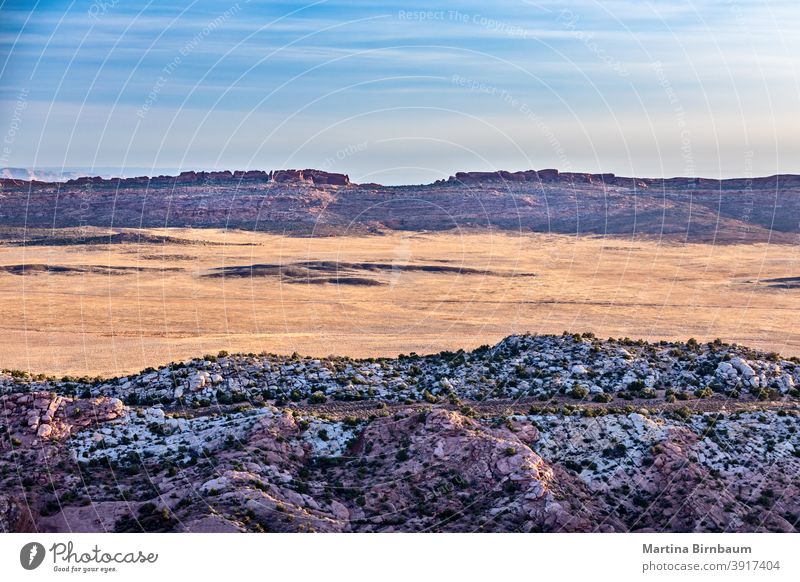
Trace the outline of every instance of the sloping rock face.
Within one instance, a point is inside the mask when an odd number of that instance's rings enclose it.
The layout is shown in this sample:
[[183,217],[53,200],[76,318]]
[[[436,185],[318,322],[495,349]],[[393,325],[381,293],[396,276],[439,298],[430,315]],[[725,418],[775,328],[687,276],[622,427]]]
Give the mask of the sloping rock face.
[[[354,459],[333,470],[320,470],[318,474],[339,483],[356,498],[349,518],[362,531],[592,531],[598,528],[592,521],[596,507],[580,482],[549,465],[526,445],[514,432],[506,428],[492,429],[455,411],[435,409],[430,411],[401,411],[390,418],[380,419],[369,424],[353,447]],[[614,520],[600,528],[605,531],[625,528]],[[380,476],[371,487],[365,487],[364,474]],[[527,438],[535,438],[535,428],[529,427]]]
[[657,179],[559,171],[554,169],[484,172],[458,172],[455,176],[426,185],[388,187],[377,184],[352,184],[347,175],[312,169],[284,169],[271,171],[246,171],[184,172],[178,175],[107,180],[95,177],[80,178],[63,183],[32,182],[9,179],[0,180],[4,199],[0,212],[0,225],[51,228],[77,226],[119,227],[168,226],[254,228],[301,234],[371,232],[377,229],[428,230],[487,227],[523,231],[658,237],[694,241],[733,242],[795,242],[800,226],[795,218],[800,214],[800,176],[780,175],[761,178],[719,180],[696,178]]
[[123,406],[101,399],[75,399],[69,404],[98,412],[91,422],[64,423],[58,438],[35,438],[28,423],[31,409],[40,415],[48,407],[15,398],[0,450],[0,531],[315,531],[319,532],[468,531],[529,532],[697,531],[797,531],[800,509],[796,476],[800,470],[797,411],[699,414],[687,418],[620,412],[587,416],[570,410],[560,413],[480,416],[442,406],[408,407],[365,418],[347,417],[337,420],[308,411],[244,406],[187,412]]
[[[625,529],[622,523],[612,518],[599,526],[592,523],[594,503],[579,480],[547,464],[508,428],[491,429],[457,412],[438,409],[427,412],[408,409],[362,425],[349,422],[347,427],[272,409],[244,416],[235,414],[216,423],[210,432],[198,420],[171,428],[164,418],[147,411],[99,416],[107,425],[95,423],[68,443],[52,439],[46,442],[12,437],[17,458],[44,458],[51,467],[64,465],[66,457],[79,458],[77,467],[39,474],[22,489],[24,502],[34,508],[32,515],[36,529],[54,531],[99,531],[130,526],[130,519],[148,521],[153,511],[142,517],[140,508],[158,504],[156,514],[172,516],[156,522],[158,528],[191,531],[510,531],[611,531]],[[141,465],[148,478],[141,498],[122,498],[108,486],[97,482],[102,476],[94,467],[106,467],[107,482],[130,483],[136,491],[136,459],[152,457]],[[12,532],[24,526],[22,504],[5,495],[0,506],[3,527]],[[69,485],[88,480],[95,485],[85,487],[88,500],[75,504]],[[199,451],[209,463],[205,466],[180,451],[195,446],[198,439],[205,443]],[[528,440],[536,438],[536,429],[530,426],[519,434]],[[210,515],[199,501],[203,498],[215,508]],[[330,437],[344,441],[345,447],[330,446]],[[174,469],[160,476],[163,463]],[[26,416],[22,410],[13,410],[14,417]],[[173,448],[171,441],[187,443]],[[169,460],[172,452],[182,458]],[[87,461],[85,451],[93,453]]]
[[[618,504],[614,511],[634,531],[796,531],[798,526],[797,504],[790,500],[798,493],[798,487],[790,475],[800,467],[798,442],[792,436],[798,424],[798,417],[767,414],[720,415],[710,414],[693,416],[687,423],[648,417],[633,413],[625,416],[617,415],[595,418],[545,416],[536,418],[545,435],[536,447],[548,461],[574,468],[593,493],[615,499]],[[791,453],[770,451],[771,430]],[[768,471],[774,480],[769,486],[760,471]],[[754,437],[752,444],[745,435],[749,430]]]

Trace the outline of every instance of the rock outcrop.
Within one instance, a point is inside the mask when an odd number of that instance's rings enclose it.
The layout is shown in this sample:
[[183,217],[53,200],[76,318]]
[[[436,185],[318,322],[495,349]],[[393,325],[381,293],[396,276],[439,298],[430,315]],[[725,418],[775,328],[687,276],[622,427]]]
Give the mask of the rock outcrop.
[[92,426],[120,418],[125,413],[122,401],[117,398],[104,397],[85,399],[77,399],[48,392],[35,391],[25,393],[11,394],[0,396],[0,409],[3,413],[5,422],[5,430],[11,438],[19,440],[21,444],[35,446],[44,441],[57,441],[66,439],[74,432]]

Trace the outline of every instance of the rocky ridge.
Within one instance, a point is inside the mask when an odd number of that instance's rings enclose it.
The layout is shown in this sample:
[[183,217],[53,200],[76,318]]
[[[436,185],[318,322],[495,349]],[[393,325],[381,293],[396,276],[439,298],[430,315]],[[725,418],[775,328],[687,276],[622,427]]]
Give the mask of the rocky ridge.
[[0,378],[0,531],[797,531],[800,514],[796,476],[800,470],[798,390],[800,361],[719,342],[649,343],[566,334],[562,336],[515,336],[474,351],[374,360],[220,353],[119,379],[51,379],[8,370]]
[[673,401],[712,397],[773,399],[796,393],[800,382],[800,360],[717,341],[702,344],[696,341],[651,343],[625,338],[601,340],[589,333],[560,335],[511,336],[494,346],[483,346],[471,352],[460,351],[421,356],[414,353],[393,358],[354,359],[341,356],[327,359],[269,354],[218,354],[147,370],[135,376],[99,380],[33,377],[18,371],[0,376],[0,388],[4,391],[50,391],[74,396],[119,398],[132,405],[155,404],[197,407],[242,402],[267,401],[279,403],[329,400],[346,402],[372,400],[397,403],[434,402],[462,399],[474,401],[529,398],[544,400],[558,396],[597,399],[667,398]]

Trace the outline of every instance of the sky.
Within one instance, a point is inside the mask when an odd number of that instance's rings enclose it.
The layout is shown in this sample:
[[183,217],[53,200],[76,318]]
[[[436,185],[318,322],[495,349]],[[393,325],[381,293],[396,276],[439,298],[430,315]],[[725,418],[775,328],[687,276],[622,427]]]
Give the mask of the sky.
[[355,181],[406,184],[429,182],[462,171],[542,169],[647,176],[745,177],[800,172],[800,4],[796,0],[602,1],[387,2],[376,0],[298,2],[243,0],[134,1],[130,0],[0,1],[0,167],[110,168],[119,175],[158,174],[162,170],[313,168],[346,173]]

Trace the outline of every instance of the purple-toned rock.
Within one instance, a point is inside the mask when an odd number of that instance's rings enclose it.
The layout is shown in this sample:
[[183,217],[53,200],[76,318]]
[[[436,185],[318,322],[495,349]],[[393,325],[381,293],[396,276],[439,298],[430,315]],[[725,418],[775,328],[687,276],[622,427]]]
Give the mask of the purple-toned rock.
[[305,178],[302,170],[289,169],[287,170],[276,170],[272,172],[272,181],[278,183],[302,183],[312,181]]
[[311,169],[307,169],[302,171],[304,178],[313,180],[313,184],[345,186],[350,184],[349,176],[345,174],[335,173],[331,173],[319,170]]

